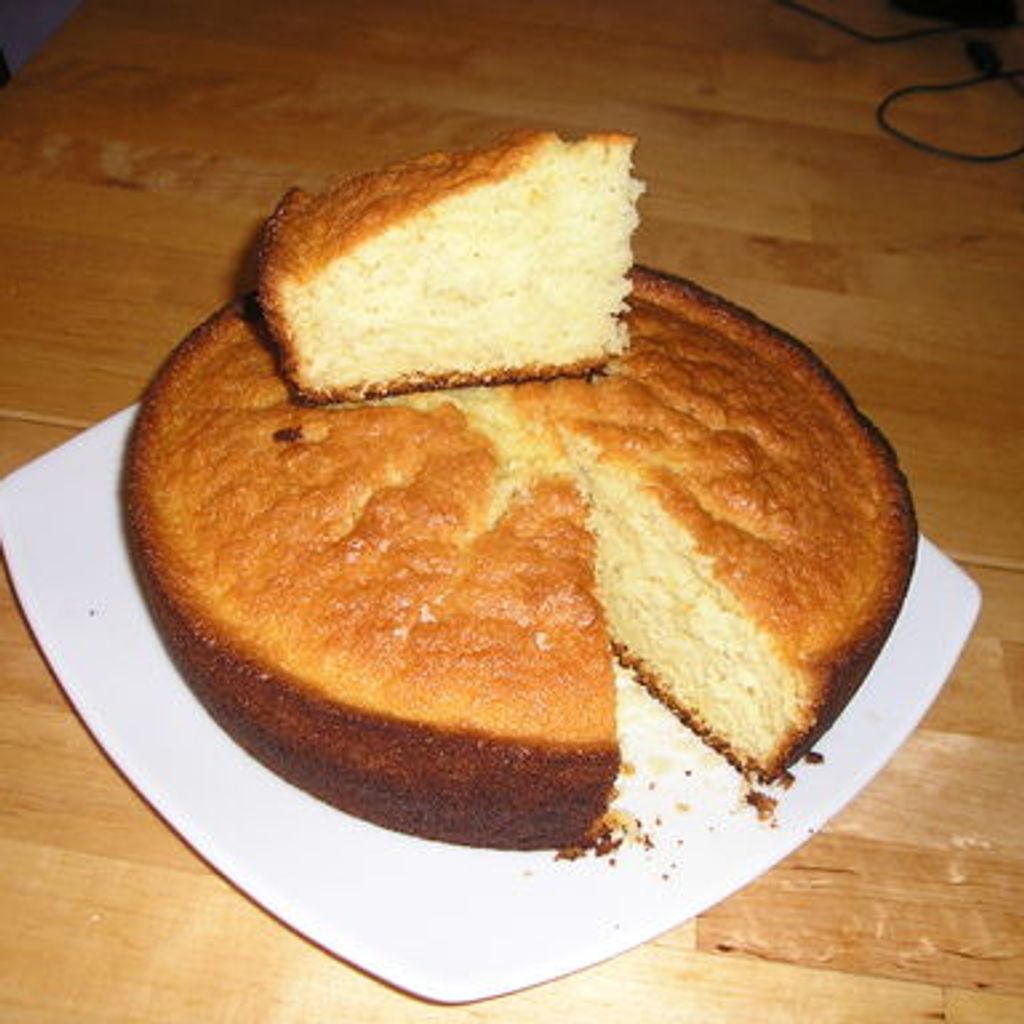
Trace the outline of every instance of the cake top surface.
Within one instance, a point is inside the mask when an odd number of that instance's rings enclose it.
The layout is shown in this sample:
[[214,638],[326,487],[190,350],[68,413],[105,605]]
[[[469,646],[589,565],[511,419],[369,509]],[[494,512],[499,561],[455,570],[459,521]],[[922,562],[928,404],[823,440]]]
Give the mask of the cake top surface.
[[177,351],[154,385],[137,432],[128,495],[147,560],[178,606],[194,613],[196,628],[245,661],[278,666],[293,683],[365,711],[451,728],[522,739],[544,739],[556,731],[562,744],[614,746],[614,698],[604,621],[594,594],[593,553],[583,502],[567,477],[524,479],[522,489],[503,486],[493,447],[452,403],[424,410],[398,405],[366,405],[344,409],[294,405],[256,325],[231,308],[201,328]]
[[372,713],[505,737],[598,746],[615,743],[614,700],[606,625],[598,596],[586,504],[574,482],[581,451],[662,502],[750,616],[771,633],[786,656],[816,672],[849,657],[899,607],[914,539],[912,511],[892,454],[817,360],[803,346],[685,283],[637,269],[629,319],[632,347],[604,376],[391,399],[374,405],[308,407],[295,404],[279,375],[257,318],[230,308],[199,329],[171,358],[145,401],[128,472],[129,507],[148,562],[176,604],[195,613],[195,626],[246,661],[277,666],[293,684]]
[[855,408],[843,388],[805,345],[691,284],[639,270],[634,275],[630,350],[594,383],[566,380],[547,385],[525,385],[516,392],[530,415],[558,422],[562,431],[654,493],[696,543],[696,550],[713,559],[715,575],[738,596],[746,612],[776,637],[786,655],[814,670],[845,657],[847,636],[860,635],[884,608],[899,607],[916,538],[912,507],[893,454],[884,438]]

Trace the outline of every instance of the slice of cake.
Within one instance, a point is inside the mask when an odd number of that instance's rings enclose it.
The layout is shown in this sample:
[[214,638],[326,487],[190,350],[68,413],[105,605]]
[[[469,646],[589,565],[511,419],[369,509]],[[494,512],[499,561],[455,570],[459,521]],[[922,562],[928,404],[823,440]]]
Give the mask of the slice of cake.
[[634,138],[617,134],[591,135],[579,141],[563,141],[552,132],[519,133],[490,148],[437,154],[344,180],[321,193],[291,190],[267,223],[260,254],[259,298],[281,354],[284,371],[298,395],[310,402],[350,400],[460,385],[547,378],[560,374],[582,375],[603,367],[629,340],[621,320],[631,264],[631,236],[637,224],[636,201],[643,188],[630,174]]

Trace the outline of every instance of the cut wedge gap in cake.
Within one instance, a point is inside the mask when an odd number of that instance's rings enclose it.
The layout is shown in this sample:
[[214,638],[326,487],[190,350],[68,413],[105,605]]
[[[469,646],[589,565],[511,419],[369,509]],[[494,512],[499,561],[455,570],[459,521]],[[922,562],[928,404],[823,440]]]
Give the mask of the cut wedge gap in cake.
[[699,552],[694,542],[665,511],[656,495],[635,485],[594,456],[577,460],[577,478],[590,504],[590,520],[597,543],[596,567],[598,586],[617,657],[645,687],[740,770],[768,781],[782,773],[796,744],[815,722],[815,687],[804,671],[782,659],[772,638],[762,631],[729,590],[716,581],[713,559]]
[[566,142],[550,131],[516,134],[489,148],[432,155],[345,180],[317,194],[293,188],[267,223],[260,252],[260,299],[292,387],[306,402],[344,401],[446,387],[585,374],[600,369],[629,343],[622,316],[630,286],[631,236],[638,223],[636,203],[643,187],[631,174],[634,138],[609,132]]

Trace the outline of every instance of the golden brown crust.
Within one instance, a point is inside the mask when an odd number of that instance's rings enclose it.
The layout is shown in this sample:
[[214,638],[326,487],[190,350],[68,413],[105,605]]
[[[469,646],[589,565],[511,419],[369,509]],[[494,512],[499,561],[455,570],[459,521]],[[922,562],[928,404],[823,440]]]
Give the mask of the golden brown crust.
[[630,350],[592,383],[567,381],[516,389],[525,415],[551,417],[646,485],[704,552],[714,557],[717,577],[741,600],[748,614],[786,645],[782,653],[824,670],[842,655],[850,636],[873,634],[876,622],[889,622],[902,602],[916,547],[916,524],[908,489],[892,451],[875,427],[858,411],[839,382],[806,346],[743,310],[685,280],[637,267],[633,275]]
[[[208,712],[244,749],[286,780],[330,804],[373,823],[424,838],[463,844],[514,849],[554,848],[580,841],[605,807],[620,764],[616,749],[532,744],[421,726],[414,722],[378,717],[317,696],[286,678],[254,664],[208,633],[207,624],[193,617],[162,589],[159,570],[144,571],[148,597],[172,655]],[[155,564],[140,536],[139,564]]]
[[[667,501],[706,548],[715,552],[721,577],[763,627],[792,643],[789,651],[840,695],[849,688],[850,667],[872,662],[902,605],[917,553],[917,523],[909,489],[889,441],[857,407],[846,389],[808,346],[741,308],[686,281],[640,268],[634,274],[634,300],[672,313],[674,333],[681,318],[713,333],[715,346],[731,342],[762,361],[768,372],[732,358],[723,365],[731,377],[728,399],[706,417],[705,459],[688,456],[688,482],[702,512],[681,508],[678,493],[664,493]],[[667,371],[665,365],[638,351],[627,356],[625,372],[647,387]],[[824,698],[818,715],[836,700]]]

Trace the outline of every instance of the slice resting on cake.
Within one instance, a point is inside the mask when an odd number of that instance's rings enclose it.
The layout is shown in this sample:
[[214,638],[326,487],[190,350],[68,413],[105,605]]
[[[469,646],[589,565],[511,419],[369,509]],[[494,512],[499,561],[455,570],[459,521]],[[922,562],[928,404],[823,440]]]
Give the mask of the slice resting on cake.
[[268,222],[261,245],[259,295],[271,331],[282,353],[284,370],[297,394],[309,402],[352,400],[425,389],[581,374],[600,368],[625,347],[628,337],[621,321],[632,262],[630,240],[637,223],[636,201],[642,187],[630,174],[634,138],[618,134],[590,135],[578,141],[564,141],[551,132],[518,133],[489,148],[434,154],[340,181],[321,193],[290,190]]
[[396,396],[380,403],[334,406],[298,405],[277,369],[259,310],[232,306],[198,329],[172,356],[145,396],[125,465],[128,535],[155,614],[184,675],[213,715],[238,741],[282,776],[348,812],[418,836],[503,848],[560,847],[582,842],[607,807],[619,768],[612,652],[739,769],[774,779],[820,737],[865,677],[899,612],[914,560],[917,533],[909,494],[890,448],[810,350],[750,315],[685,281],[637,268],[631,275],[630,346],[597,377]]

